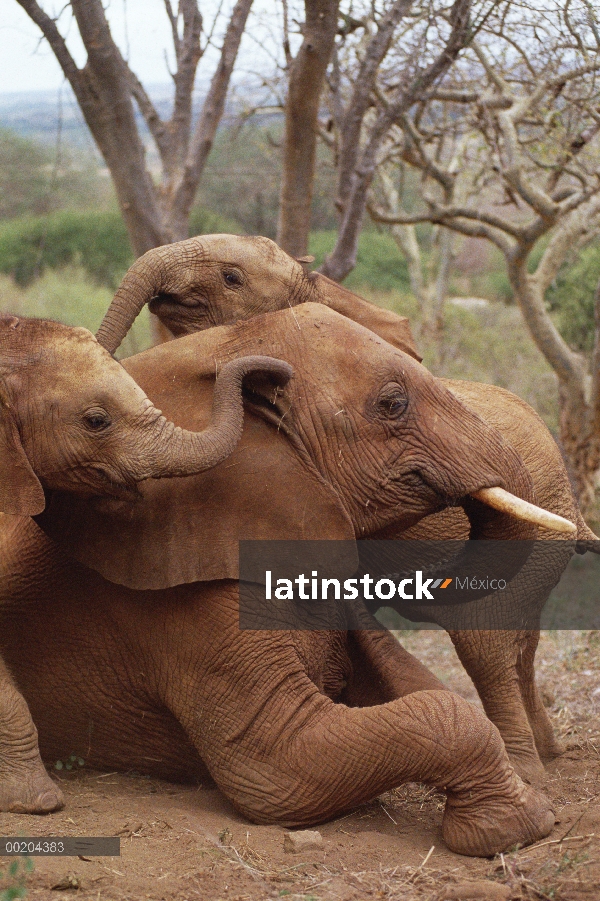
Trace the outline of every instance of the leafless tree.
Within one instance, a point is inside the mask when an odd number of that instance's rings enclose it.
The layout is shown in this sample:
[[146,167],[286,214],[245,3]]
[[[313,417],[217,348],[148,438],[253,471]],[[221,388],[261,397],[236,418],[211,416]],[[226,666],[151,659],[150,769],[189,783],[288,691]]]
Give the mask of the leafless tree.
[[[428,243],[427,252],[419,240],[415,223],[389,225],[390,233],[406,260],[411,290],[418,303],[420,311],[419,336],[430,353],[430,366],[434,372],[443,367],[444,359],[444,320],[445,306],[449,293],[450,280],[455,256],[456,233],[441,225],[433,225]],[[389,162],[379,164],[372,193],[377,195],[379,205],[378,210],[384,210],[389,217],[402,216],[402,187],[406,174],[412,174],[402,160],[392,158]],[[448,165],[449,171],[456,172],[463,162],[464,141],[457,141]],[[464,179],[460,184],[456,182],[452,185],[451,195],[454,199],[454,189],[460,188],[464,191]],[[368,205],[369,211],[374,207],[371,201]]]
[[[223,112],[231,75],[253,0],[236,0],[222,38],[219,60],[198,117],[194,123],[192,100],[198,64],[214,37],[215,19],[207,30],[197,0],[179,0],[176,10],[170,0],[163,0],[175,53],[174,96],[171,117],[166,121],[162,119],[149,95],[123,56],[112,35],[101,0],[71,0],[69,6],[87,54],[85,66],[78,67],[55,18],[51,17],[36,0],[17,0],[41,31],[56,57],[73,90],[86,122],[108,166],[135,254],[140,255],[150,248],[187,237],[189,213]],[[157,150],[161,168],[160,180],[155,184],[147,164],[144,142],[136,121],[135,106],[142,114]]]
[[342,40],[336,45],[328,79],[330,114],[329,123],[320,131],[335,153],[338,174],[336,203],[340,216],[340,225],[335,247],[322,266],[322,272],[336,280],[342,280],[355,265],[357,246],[366,206],[368,191],[377,168],[386,152],[386,144],[392,131],[400,120],[445,73],[471,38],[477,27],[471,16],[472,0],[455,0],[451,7],[436,4],[433,0],[390,0],[381,4],[368,3],[360,16],[355,4],[352,15],[346,13],[346,28],[342,33]]
[[[545,295],[566,259],[600,228],[600,29],[594,7],[586,0],[548,0],[535,10],[514,3],[496,12],[443,81],[427,89],[415,106],[396,120],[395,151],[401,160],[420,174],[422,209],[391,214],[375,204],[371,214],[380,221],[399,226],[427,222],[492,242],[503,253],[512,288],[533,339],[559,378],[560,434],[583,509],[589,509],[597,486],[600,463],[600,293],[596,300],[596,339],[591,360],[571,349],[558,331],[546,307]],[[453,171],[451,161],[455,140],[468,138],[463,165]],[[466,177],[476,189],[465,202],[458,186]]]
[[285,110],[285,132],[277,241],[284,250],[297,257],[307,255],[317,144],[318,117],[326,70],[330,62],[338,26],[339,0],[305,0],[305,20],[302,30],[303,42],[294,58],[290,49],[288,4],[284,1],[284,41],[288,86]]

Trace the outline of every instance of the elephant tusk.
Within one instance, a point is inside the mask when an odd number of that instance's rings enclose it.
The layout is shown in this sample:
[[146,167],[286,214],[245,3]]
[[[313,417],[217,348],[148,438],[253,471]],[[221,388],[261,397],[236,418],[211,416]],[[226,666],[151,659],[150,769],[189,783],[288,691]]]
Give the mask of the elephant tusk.
[[471,495],[475,499],[501,512],[507,513],[518,519],[542,526],[555,531],[572,534],[577,532],[577,527],[567,519],[541,508],[522,499],[499,487],[481,489]]

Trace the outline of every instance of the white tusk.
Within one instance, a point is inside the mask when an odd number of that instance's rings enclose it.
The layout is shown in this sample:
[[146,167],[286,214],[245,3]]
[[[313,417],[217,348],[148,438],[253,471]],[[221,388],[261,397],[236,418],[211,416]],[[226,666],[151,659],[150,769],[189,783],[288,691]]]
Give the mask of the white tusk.
[[568,520],[560,516],[528,502],[499,487],[485,488],[473,493],[472,497],[497,510],[508,514],[520,520],[526,521],[555,531],[572,534],[578,530],[576,526]]

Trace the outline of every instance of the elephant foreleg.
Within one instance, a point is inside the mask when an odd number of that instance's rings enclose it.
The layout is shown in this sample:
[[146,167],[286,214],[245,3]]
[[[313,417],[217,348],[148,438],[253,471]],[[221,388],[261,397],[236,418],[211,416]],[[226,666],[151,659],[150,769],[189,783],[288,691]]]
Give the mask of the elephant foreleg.
[[[460,660],[475,685],[487,715],[497,727],[503,739],[511,761],[516,770],[525,780],[534,781],[544,775],[544,770],[536,745],[536,739],[526,710],[517,668],[518,660],[531,635],[536,633],[498,630],[448,630]],[[533,673],[533,654],[528,662]]]
[[[517,651],[515,665],[516,683],[509,666],[503,684],[494,676],[491,683],[488,665],[483,666],[478,656],[472,654],[474,645],[472,633],[453,633],[453,640],[462,661],[485,700],[485,707],[503,735],[514,766],[521,775],[529,779],[542,773],[535,752],[543,759],[552,759],[562,753],[537,687],[535,679],[534,662],[539,636],[538,632],[523,633],[523,638]],[[373,631],[357,631],[349,633],[349,647],[352,664],[352,673],[341,699],[350,706],[369,706],[386,702],[420,690],[444,689],[444,685],[434,676],[389,633]],[[507,650],[510,658],[515,633],[503,632],[492,635],[494,643],[499,642],[497,657]],[[523,706],[527,719],[522,715]],[[483,645],[488,644],[483,636]]]
[[37,732],[25,700],[17,689],[4,663],[0,658],[0,811],[20,813],[47,813],[62,808],[64,801],[62,793],[46,772],[39,754]]
[[407,781],[421,781],[443,788],[448,794],[442,829],[448,846],[459,853],[485,856],[543,838],[555,822],[548,799],[520,780],[509,763],[499,732],[482,713],[461,698],[447,691],[420,691],[388,703],[370,707],[350,708],[323,695],[308,677],[291,638],[283,633],[255,633],[211,628],[207,617],[204,622],[209,658],[180,658],[182,668],[164,681],[164,701],[181,722],[220,787],[242,813],[257,822],[294,826],[320,823]]
[[535,656],[539,640],[539,631],[528,632],[517,656],[516,668],[521,696],[534,737],[537,750],[541,758],[547,760],[553,759],[564,752],[556,737],[546,709],[544,705],[536,682],[534,664]]

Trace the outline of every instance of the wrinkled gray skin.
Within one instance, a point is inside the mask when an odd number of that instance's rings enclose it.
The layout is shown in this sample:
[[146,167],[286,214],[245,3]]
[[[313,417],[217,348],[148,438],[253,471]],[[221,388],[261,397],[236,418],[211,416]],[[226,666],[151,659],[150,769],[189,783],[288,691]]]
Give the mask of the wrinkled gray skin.
[[[3,595],[0,607],[0,645],[37,720],[42,752],[52,760],[70,753],[82,754],[90,765],[150,772],[170,779],[212,777],[242,813],[256,821],[299,825],[322,821],[405,781],[425,781],[445,788],[448,799],[442,830],[448,846],[464,854],[489,854],[543,837],[554,821],[549,801],[514,775],[497,729],[474,707],[447,691],[384,632],[365,644],[365,634],[243,631],[239,627],[235,573],[238,537],[346,538],[373,533],[396,522],[405,527],[481,488],[499,486],[530,499],[532,483],[520,459],[497,432],[468,410],[417,362],[345,318],[321,306],[309,305],[184,337],[127,360],[124,365],[139,384],[176,421],[193,430],[204,427],[216,370],[227,360],[268,350],[302,369],[279,393],[258,377],[248,387],[249,416],[239,446],[224,463],[197,477],[145,482],[138,504],[117,500],[101,505],[64,496],[37,520],[57,538],[50,541],[30,520],[2,536]],[[109,582],[84,565],[86,553],[107,568],[104,576],[125,578],[131,588]],[[495,513],[511,534],[520,535],[520,523]],[[135,577],[155,586],[153,590],[135,590]],[[68,560],[74,543],[81,564]],[[483,515],[483,508],[471,512],[475,522]]]
[[[117,348],[140,309],[149,301],[151,309],[174,335],[181,335],[311,301],[321,303],[366,326],[386,341],[419,359],[407,320],[367,302],[321,275],[310,273],[267,238],[207,235],[152,250],[136,261],[124,279],[101,326],[98,339],[112,350]],[[503,628],[500,615],[494,630],[454,630],[442,609],[436,621],[448,628],[462,663],[473,680],[490,718],[499,728],[516,768],[525,778],[534,779],[544,774],[540,758],[551,758],[561,753],[535,682],[534,659],[540,632],[534,628]],[[559,450],[543,422],[528,405],[502,388],[454,380],[442,382],[469,408],[498,429],[524,460],[534,482],[536,503],[576,524],[580,541],[595,540],[578,510]],[[532,580],[529,584],[525,574],[512,591],[522,591],[529,611],[540,610],[575,549],[561,541],[550,564],[543,567],[544,577],[535,572],[535,561],[531,561]],[[379,536],[390,538],[468,538],[469,522],[463,511],[456,508],[434,515],[407,532],[395,525]],[[561,536],[541,529],[538,537],[551,540]],[[514,611],[518,596],[507,606]],[[489,530],[486,537],[503,537]]]
[[[40,514],[45,505],[45,494],[57,489],[83,496],[131,500],[137,493],[137,483],[150,478],[190,475],[217,465],[231,453],[241,437],[243,413],[241,393],[243,375],[260,370],[282,385],[292,375],[288,365],[262,357],[240,359],[223,368],[210,422],[202,433],[187,432],[171,423],[157,410],[123,367],[115,361],[87,330],[44,321],[0,317],[0,512],[14,514],[4,521]],[[43,813],[62,806],[62,793],[48,777],[39,758],[37,734],[24,699],[15,686],[5,665],[0,659],[0,810]],[[10,582],[10,572],[2,572],[4,592]]]

